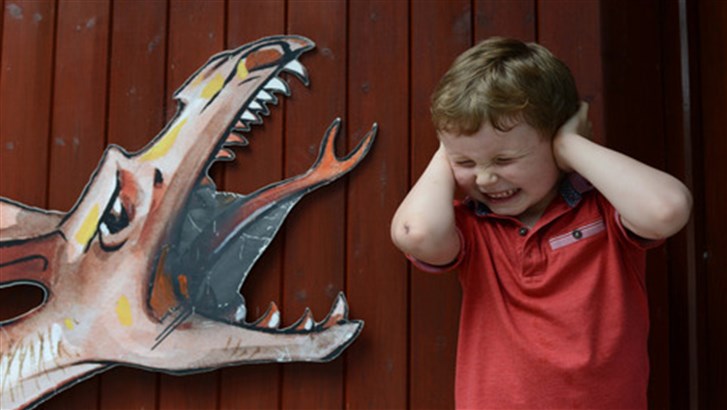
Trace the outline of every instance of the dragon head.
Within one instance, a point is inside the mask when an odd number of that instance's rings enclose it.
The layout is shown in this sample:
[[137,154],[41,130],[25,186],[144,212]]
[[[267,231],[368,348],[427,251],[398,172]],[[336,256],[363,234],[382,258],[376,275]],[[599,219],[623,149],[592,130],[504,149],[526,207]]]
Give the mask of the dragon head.
[[207,173],[213,162],[235,158],[229,147],[249,144],[245,134],[268,113],[268,105],[277,104],[277,94],[289,95],[290,91],[280,74],[287,71],[308,85],[307,73],[297,58],[315,46],[309,39],[296,36],[275,36],[215,55],[188,79],[174,95],[179,104],[176,115],[144,149],[132,154],[117,146],[109,146],[75,206],[66,214],[33,208],[5,199],[0,200],[1,287],[33,282],[47,291],[45,303],[20,317],[1,323],[0,360],[2,408],[22,406],[42,400],[66,385],[117,364],[122,364],[178,373],[200,371],[228,365],[272,361],[327,361],[337,356],[359,333],[364,323],[347,319],[348,306],[340,294],[327,318],[316,323],[308,310],[298,322],[285,329],[279,329],[279,314],[275,305],[261,318],[248,324],[239,290],[251,266],[268,245],[292,207],[305,194],[340,177],[356,166],[369,150],[376,131],[375,127],[346,158],[337,158],[333,148],[340,122],[336,120],[325,134],[318,160],[306,174],[268,186],[248,195],[217,192]]

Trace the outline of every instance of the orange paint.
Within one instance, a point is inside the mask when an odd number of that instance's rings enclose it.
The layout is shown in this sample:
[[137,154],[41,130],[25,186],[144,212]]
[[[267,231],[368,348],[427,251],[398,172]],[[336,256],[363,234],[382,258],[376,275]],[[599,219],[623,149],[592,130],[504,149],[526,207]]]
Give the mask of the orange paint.
[[189,299],[188,285],[188,280],[186,276],[184,275],[178,275],[177,279],[179,284],[179,288],[182,294],[188,299]]
[[150,298],[150,305],[154,314],[157,319],[160,319],[169,311],[178,304],[174,293],[173,286],[169,277],[163,273],[163,268],[168,250],[166,246],[163,249],[158,262],[154,277],[154,282]]
[[251,71],[257,67],[269,64],[273,64],[283,56],[279,51],[275,50],[267,49],[269,50],[261,50],[256,52],[249,55],[246,59],[245,65],[248,71]]

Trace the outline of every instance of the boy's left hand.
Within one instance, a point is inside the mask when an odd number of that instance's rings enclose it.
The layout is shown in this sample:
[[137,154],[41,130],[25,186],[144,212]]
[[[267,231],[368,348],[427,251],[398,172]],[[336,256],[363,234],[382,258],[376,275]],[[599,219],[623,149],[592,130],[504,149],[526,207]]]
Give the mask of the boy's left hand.
[[590,140],[592,135],[592,125],[588,118],[589,103],[581,101],[579,110],[560,127],[555,134],[552,141],[554,158],[558,167],[565,172],[573,172],[572,168],[562,154],[562,148],[569,138],[578,137],[582,137]]

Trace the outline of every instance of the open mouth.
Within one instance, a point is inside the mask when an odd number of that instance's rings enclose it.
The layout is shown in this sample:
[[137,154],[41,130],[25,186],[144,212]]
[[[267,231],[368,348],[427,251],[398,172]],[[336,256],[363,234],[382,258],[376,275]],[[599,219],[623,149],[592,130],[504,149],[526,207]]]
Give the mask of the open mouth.
[[492,193],[482,193],[488,200],[495,202],[508,200],[514,196],[519,193],[520,189],[516,188]]
[[[281,322],[279,309],[272,302],[266,314],[256,320],[247,322],[247,308],[240,290],[251,268],[271,242],[291,208],[303,194],[282,197],[275,203],[259,203],[258,193],[271,191],[284,182],[277,183],[247,195],[217,191],[214,183],[205,171],[192,189],[183,210],[179,214],[171,239],[161,252],[156,275],[166,275],[173,287],[175,298],[179,303],[171,312],[164,312],[163,316],[175,316],[159,336],[157,344],[193,313],[240,326],[268,332],[312,332],[319,331],[346,320],[348,307],[342,295],[337,297],[326,319],[316,323],[309,309],[292,325],[284,329],[278,329]],[[278,95],[290,96],[288,84],[278,76],[284,71],[291,74],[307,85],[308,79],[305,68],[296,58],[310,47],[294,51],[291,56],[283,55],[278,61],[279,66],[270,76],[268,80],[257,89],[237,113],[210,158],[206,170],[216,161],[232,161],[235,157],[230,147],[249,145],[247,134],[253,126],[262,123],[262,117],[271,114],[268,105],[278,103]]]

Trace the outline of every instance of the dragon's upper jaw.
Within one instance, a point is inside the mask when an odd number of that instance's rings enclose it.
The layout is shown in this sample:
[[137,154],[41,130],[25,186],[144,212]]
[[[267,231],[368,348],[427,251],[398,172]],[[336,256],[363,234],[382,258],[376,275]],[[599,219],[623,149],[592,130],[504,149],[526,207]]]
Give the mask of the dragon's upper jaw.
[[173,120],[142,150],[132,155],[121,148],[113,145],[108,148],[79,201],[63,220],[59,228],[71,245],[67,256],[71,262],[81,257],[95,243],[107,238],[105,250],[116,250],[134,236],[148,247],[161,247],[169,227],[153,221],[173,221],[185,204],[190,194],[202,180],[206,180],[209,167],[216,160],[226,160],[233,157],[228,147],[247,143],[242,133],[261,121],[261,116],[267,114],[267,104],[276,104],[275,92],[289,95],[288,85],[278,77],[283,72],[290,72],[307,84],[307,76],[304,68],[298,61],[299,55],[315,46],[310,40],[295,36],[266,38],[232,51],[221,53],[213,57],[188,80],[175,94],[180,106]]
[[268,114],[267,104],[277,104],[275,93],[291,95],[287,83],[278,76],[283,72],[292,73],[307,85],[308,79],[305,68],[298,61],[299,56],[313,47],[313,43],[305,38],[291,36],[264,39],[234,51],[221,53],[213,57],[199,70],[174,94],[181,105],[175,117],[153,142],[137,155],[140,161],[153,159],[163,178],[169,180],[169,188],[181,191],[165,193],[164,199],[185,199],[201,179],[206,179],[209,168],[215,160],[231,160],[235,156],[228,147],[248,144],[244,134],[251,126],[262,122],[262,116]]

